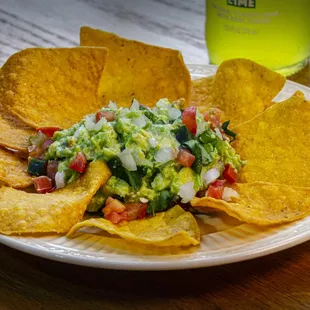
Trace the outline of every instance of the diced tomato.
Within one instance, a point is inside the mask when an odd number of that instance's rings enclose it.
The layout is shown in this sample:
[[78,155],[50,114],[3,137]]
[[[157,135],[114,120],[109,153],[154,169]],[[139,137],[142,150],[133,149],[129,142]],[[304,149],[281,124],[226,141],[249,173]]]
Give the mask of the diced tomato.
[[45,193],[47,193],[53,191],[53,189],[52,180],[46,176],[40,176],[34,179],[34,187],[36,191],[36,192],[44,194]]
[[120,221],[120,217],[118,213],[114,212],[110,213],[109,215],[105,216],[105,220],[106,219],[110,221],[114,224],[116,224]]
[[215,186],[224,186],[224,185],[226,182],[226,180],[224,179],[222,180],[215,180],[212,184]]
[[211,128],[219,128],[221,124],[220,121],[220,119],[222,111],[216,108],[212,108],[204,114],[204,120],[211,123]]
[[128,220],[138,219],[142,219],[146,216],[146,212],[148,207],[148,204],[144,203],[131,203],[125,205],[127,214],[128,214]]
[[132,203],[124,205],[118,200],[111,197],[109,197],[106,202],[106,206],[104,207],[102,211],[104,214],[104,218],[111,221],[112,223],[116,224],[120,222],[125,220],[127,221],[135,219],[143,219],[146,215],[146,213],[148,206],[146,203]]
[[114,199],[115,198],[113,198],[110,196],[109,196],[106,201],[106,205],[110,204]]
[[229,164],[228,163],[225,167],[223,174],[223,176],[227,181],[231,183],[235,183],[237,178],[237,173],[235,169]]
[[58,127],[40,127],[36,129],[37,134],[40,131],[45,134],[45,135],[49,137],[53,137],[53,136],[56,131],[60,131],[62,129]]
[[84,173],[86,169],[87,161],[85,156],[83,152],[78,152],[75,158],[74,158],[69,166],[69,168],[76,171],[80,173]]
[[217,199],[221,199],[223,194],[224,189],[224,185],[226,181],[227,180],[217,180],[210,184],[210,185],[206,193],[206,196]]
[[182,115],[182,121],[186,126],[191,133],[195,135],[197,130],[196,113],[196,107],[194,106],[188,107],[190,108],[185,109]]
[[127,220],[127,214],[125,210],[124,212],[120,213],[120,214],[116,212],[113,212],[111,213],[107,216],[105,216],[106,219],[110,221],[114,224],[117,224],[124,220]]
[[107,111],[98,111],[96,114],[96,122],[97,122],[102,118],[106,118],[108,122],[109,121],[114,121],[115,119],[115,114],[113,112]]
[[196,158],[191,152],[185,149],[180,149],[177,156],[177,160],[182,166],[187,167],[191,167],[194,162]]
[[140,219],[144,219],[146,217],[148,205],[146,204],[144,204],[143,208],[141,207],[139,211],[141,212],[139,213],[137,218]]
[[107,200],[106,205],[103,209],[102,212],[104,213],[104,217],[107,218],[110,214],[114,212],[119,213],[124,212],[126,208],[119,200],[109,197]]

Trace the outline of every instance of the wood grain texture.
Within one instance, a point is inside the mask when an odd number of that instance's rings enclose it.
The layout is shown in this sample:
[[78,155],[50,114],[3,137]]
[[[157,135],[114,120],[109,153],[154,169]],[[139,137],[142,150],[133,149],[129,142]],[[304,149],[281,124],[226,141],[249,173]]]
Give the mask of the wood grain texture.
[[[188,309],[310,309],[310,241],[288,250],[251,261],[218,267],[183,271],[159,272],[133,272],[101,270],[58,263],[22,253],[0,244],[0,309],[56,309],[165,309],[169,310]],[[204,36],[204,23],[205,19],[204,0],[44,0],[0,0],[0,66],[13,53],[21,49],[34,46],[51,47],[75,46],[79,44],[79,29],[82,24],[115,32],[126,37],[181,50],[187,63],[207,64],[208,60]],[[310,84],[309,66],[299,73],[291,78],[306,85]]]
[[310,309],[310,254],[310,241],[304,244],[276,254],[246,262],[225,266],[184,271],[156,272],[138,272],[101,270],[58,263],[50,261],[19,252],[4,246],[0,246],[0,309],[168,309],[273,309],[279,310],[294,309]]
[[56,46],[73,46],[79,44],[79,27],[85,25],[114,32],[122,36],[143,41],[152,44],[156,44],[181,50],[187,63],[208,63],[208,57],[205,45],[204,32],[205,11],[203,0],[194,0],[190,1],[182,0],[129,0],[125,1],[121,0],[55,0],[51,1],[45,0],[1,0],[0,11],[0,65],[4,62],[9,55],[22,48],[37,46],[51,47]]

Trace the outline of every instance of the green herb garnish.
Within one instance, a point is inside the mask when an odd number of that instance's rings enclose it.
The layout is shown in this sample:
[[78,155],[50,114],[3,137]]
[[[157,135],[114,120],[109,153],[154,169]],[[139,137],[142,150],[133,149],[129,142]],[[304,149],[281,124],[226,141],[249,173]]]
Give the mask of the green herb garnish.
[[228,128],[230,121],[229,119],[228,121],[227,121],[222,124],[222,128],[225,134],[233,138],[230,142],[232,142],[236,140],[236,138],[237,134],[228,129]]

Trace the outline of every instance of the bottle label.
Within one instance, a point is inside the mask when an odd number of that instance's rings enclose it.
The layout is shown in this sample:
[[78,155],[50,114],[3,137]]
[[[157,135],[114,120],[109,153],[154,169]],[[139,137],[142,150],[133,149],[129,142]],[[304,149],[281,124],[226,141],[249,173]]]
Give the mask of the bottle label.
[[247,8],[255,8],[256,6],[256,0],[227,0],[227,4],[233,6]]

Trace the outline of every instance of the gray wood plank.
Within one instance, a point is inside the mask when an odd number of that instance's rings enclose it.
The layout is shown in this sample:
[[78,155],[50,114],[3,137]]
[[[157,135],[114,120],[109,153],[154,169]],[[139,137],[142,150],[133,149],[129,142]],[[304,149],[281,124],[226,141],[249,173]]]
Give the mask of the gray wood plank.
[[34,46],[53,47],[75,46],[79,44],[79,26],[86,25],[117,33],[119,35],[153,44],[179,49],[183,54],[186,63],[209,63],[204,38],[204,0],[198,0],[189,1],[183,0],[116,0],[112,1],[106,0],[55,0],[51,1],[45,0],[1,0],[0,11],[0,65],[4,62],[9,55],[21,49]]

